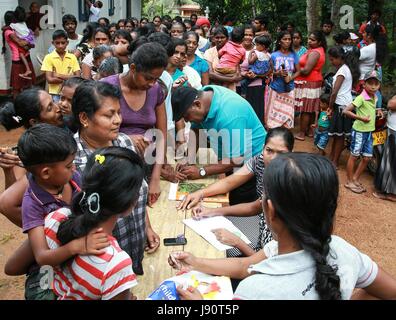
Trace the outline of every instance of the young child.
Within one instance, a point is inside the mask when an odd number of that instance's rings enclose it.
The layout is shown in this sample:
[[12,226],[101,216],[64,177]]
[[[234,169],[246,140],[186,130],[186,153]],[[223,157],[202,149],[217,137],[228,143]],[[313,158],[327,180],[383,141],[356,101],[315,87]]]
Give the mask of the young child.
[[144,177],[144,164],[138,155],[129,149],[117,147],[110,147],[96,151],[90,156],[83,175],[82,190],[73,200],[72,209],[61,209],[48,215],[45,221],[46,240],[51,249],[57,250],[60,245],[64,246],[78,238],[85,237],[93,230],[100,227],[106,232],[111,243],[106,248],[103,255],[77,256],[61,266],[55,268],[54,285],[53,290],[60,300],[67,299],[88,300],[131,299],[130,289],[137,284],[136,277],[133,271],[131,259],[127,253],[121,249],[116,239],[111,235],[119,218],[129,214],[137,202],[140,188]]
[[101,62],[97,70],[98,72],[94,80],[99,80],[116,74],[120,74],[123,73],[124,68],[122,64],[117,57],[108,57]]
[[[27,42],[29,47],[35,47],[35,40],[33,31],[28,28],[26,24],[26,13],[23,7],[18,6],[15,11],[15,17],[16,23],[10,23],[10,27],[15,33],[18,38]],[[26,72],[18,75],[23,79],[32,80],[31,75],[32,75],[32,71],[30,68],[27,58],[30,55],[29,50],[24,47],[18,46],[19,54],[22,61],[25,67]]]
[[220,62],[215,69],[215,71],[223,75],[232,76],[238,72],[240,64],[245,60],[246,51],[242,45],[244,37],[244,29],[240,27],[235,27],[232,32],[230,39],[218,52]]
[[320,112],[318,117],[317,115],[315,123],[311,127],[315,129],[314,138],[314,143],[324,157],[325,153],[326,155],[325,150],[329,141],[329,132],[330,124],[331,112],[329,108],[330,96],[327,94],[322,94],[320,98]]
[[[250,52],[248,59],[249,67],[249,71],[253,73],[257,76],[263,77],[267,75],[271,70],[271,63],[270,65],[271,55],[267,52],[273,42],[269,36],[260,36],[255,39],[255,45],[256,43],[255,49]],[[242,95],[246,95],[247,88],[252,81],[255,81],[252,79],[244,78],[241,82],[241,89]]]
[[[29,186],[23,197],[22,206],[22,224],[23,232],[28,234],[28,242],[23,245],[10,260],[7,264],[12,266],[13,270],[24,270],[29,269],[25,289],[25,297],[29,300],[46,300],[54,298],[52,291],[41,288],[40,284],[42,276],[39,267],[47,265],[56,266],[78,254],[100,254],[104,252],[99,250],[105,248],[109,243],[105,234],[101,233],[85,235],[60,247],[56,250],[50,250],[46,242],[45,236],[49,234],[44,229],[44,219],[48,214],[61,208],[70,206],[73,196],[80,191],[80,176],[74,169],[73,161],[77,150],[77,145],[71,134],[61,128],[46,124],[38,124],[24,132],[18,143],[18,155],[28,173]],[[32,263],[35,264],[29,268]]]
[[55,103],[59,102],[60,97],[59,95],[62,87],[62,83],[72,77],[76,76],[80,76],[80,67],[76,56],[66,51],[66,49],[69,43],[67,33],[62,30],[58,30],[53,33],[52,40],[55,50],[44,58],[41,70],[46,73],[46,78],[49,85],[49,92],[52,96]]
[[92,54],[93,58],[92,62],[91,75],[92,80],[96,80],[97,81],[101,79],[98,74],[98,69],[103,61],[108,58],[113,56],[113,52],[111,47],[107,45],[100,45],[96,47],[95,47]]
[[[380,88],[380,82],[376,70],[365,76],[364,90],[354,101],[351,105],[344,109],[343,114],[355,120],[352,128],[351,145],[351,153],[347,165],[347,176],[348,180],[344,187],[356,193],[360,194],[367,191],[359,181],[360,176],[366,168],[369,161],[373,154],[373,142],[372,133],[375,129],[376,113],[376,106],[377,98],[376,93]],[[363,157],[356,171],[355,170],[355,164],[360,156]],[[352,111],[355,110],[356,114]]]
[[74,77],[67,80],[63,83],[62,88],[60,94],[60,99],[58,105],[62,113],[63,117],[63,121],[64,127],[68,129],[75,134],[78,130],[78,127],[76,126],[72,112],[72,101],[76,90],[78,86],[86,81],[86,80],[80,77]]

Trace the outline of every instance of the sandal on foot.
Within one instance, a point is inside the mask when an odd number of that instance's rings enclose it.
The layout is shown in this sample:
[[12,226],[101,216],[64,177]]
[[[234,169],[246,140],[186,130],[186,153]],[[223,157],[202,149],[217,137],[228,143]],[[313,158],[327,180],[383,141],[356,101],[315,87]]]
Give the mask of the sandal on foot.
[[357,194],[361,194],[365,191],[364,190],[362,187],[354,185],[353,183],[353,185],[347,184],[345,184],[344,187],[348,189]]
[[354,182],[354,184],[364,190],[364,192],[367,192],[367,190],[363,184],[359,182]]

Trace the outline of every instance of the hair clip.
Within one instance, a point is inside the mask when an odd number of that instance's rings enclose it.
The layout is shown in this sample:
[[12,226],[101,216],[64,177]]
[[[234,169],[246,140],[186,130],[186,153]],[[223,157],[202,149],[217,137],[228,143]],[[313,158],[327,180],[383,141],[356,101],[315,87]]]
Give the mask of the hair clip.
[[104,157],[106,156],[100,155],[96,155],[95,158],[95,162],[97,162],[102,165],[103,165],[103,162],[104,164],[106,158]]
[[97,214],[100,210],[100,197],[98,193],[94,193],[90,195],[87,200],[88,205],[88,209],[91,214]]
[[23,119],[19,116],[13,116],[12,119],[13,117],[14,121],[18,123],[19,124],[22,120]]

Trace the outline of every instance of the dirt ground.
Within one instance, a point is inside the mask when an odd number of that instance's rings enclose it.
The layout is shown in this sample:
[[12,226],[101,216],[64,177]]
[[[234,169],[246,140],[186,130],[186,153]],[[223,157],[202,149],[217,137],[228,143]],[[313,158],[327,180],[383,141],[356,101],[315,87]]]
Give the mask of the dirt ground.
[[[359,248],[363,252],[367,254],[392,275],[396,278],[396,204],[378,200],[372,196],[373,187],[372,182],[374,178],[365,172],[362,180],[369,192],[359,195],[354,194],[343,187],[346,179],[345,168],[348,153],[344,152],[339,170],[340,180],[340,197],[336,220],[336,226],[335,233]],[[3,272],[5,263],[12,254],[25,238],[20,229],[15,226],[0,214],[0,300],[23,299],[24,285],[24,277],[8,277]],[[15,146],[18,138],[22,131],[15,131],[11,133],[6,133],[0,129],[0,146]],[[305,142],[296,141],[296,151],[316,152],[312,140],[308,138]],[[4,177],[1,170],[0,177],[0,191],[4,191]]]

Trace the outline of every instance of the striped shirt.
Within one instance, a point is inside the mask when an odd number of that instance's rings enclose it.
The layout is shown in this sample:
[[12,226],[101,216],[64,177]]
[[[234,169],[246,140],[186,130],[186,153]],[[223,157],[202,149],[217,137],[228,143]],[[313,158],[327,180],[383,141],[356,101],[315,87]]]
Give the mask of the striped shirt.
[[[132,214],[119,219],[113,233],[122,249],[129,254],[133,262],[133,269],[136,274],[141,275],[143,274],[143,267],[142,263],[144,256],[144,250],[147,238],[146,237],[146,208],[148,193],[148,183],[144,180],[140,189],[138,201],[133,210]],[[84,170],[89,157],[93,152],[79,135],[78,131],[74,136],[77,143],[77,151],[74,162],[78,171],[82,173]],[[128,135],[119,132],[117,139],[112,142],[113,146],[122,147],[135,151],[134,145]]]
[[[106,252],[99,256],[87,256],[79,255],[70,260],[62,266],[54,268],[53,290],[60,300],[109,300],[121,293],[137,285],[136,277],[132,269],[132,262],[128,254],[119,247],[117,240],[113,237],[109,236],[110,246],[106,248]],[[69,209],[63,208],[49,214],[45,220],[45,233],[47,242],[50,249],[55,249],[61,246],[57,236],[60,223],[68,218],[72,214]]]

